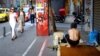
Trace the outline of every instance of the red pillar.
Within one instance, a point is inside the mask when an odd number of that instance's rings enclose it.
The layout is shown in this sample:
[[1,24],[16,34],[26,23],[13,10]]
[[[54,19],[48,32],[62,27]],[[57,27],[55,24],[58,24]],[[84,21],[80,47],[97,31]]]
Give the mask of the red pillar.
[[47,28],[49,28],[48,24],[49,26],[48,22],[49,24],[48,17],[48,2],[44,0],[36,0],[36,16],[37,20],[36,18],[37,23],[36,21],[36,27],[37,35],[40,36],[48,36],[49,34],[49,29]]

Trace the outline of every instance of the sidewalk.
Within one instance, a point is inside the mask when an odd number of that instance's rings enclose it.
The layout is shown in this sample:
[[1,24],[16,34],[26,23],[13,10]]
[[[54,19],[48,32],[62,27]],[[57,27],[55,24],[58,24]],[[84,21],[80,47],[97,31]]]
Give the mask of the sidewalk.
[[[93,56],[93,55],[89,54],[91,53],[94,54],[94,56],[96,55],[99,56],[100,55],[100,52],[98,50],[100,50],[100,46],[97,47],[90,47],[90,46],[86,46],[87,45],[87,41],[88,41],[88,34],[89,34],[89,32],[86,32],[82,30],[80,25],[78,25],[78,28],[80,31],[81,32],[81,40],[83,41],[81,43],[84,43],[82,44],[83,45],[82,48],[80,47],[79,48],[67,48],[66,46],[59,46],[58,51],[57,51],[58,53],[57,54],[60,54],[58,56],[60,55],[60,56],[82,56],[82,54],[85,54],[83,56],[86,56],[86,54],[91,56]],[[62,27],[62,24],[61,27],[57,25],[57,29],[58,29],[58,31],[61,31],[63,32],[66,33],[70,27],[70,25],[69,24],[64,24],[64,26]],[[81,54],[78,54],[78,53],[81,53]],[[72,53],[74,53],[74,55]],[[81,52],[80,52],[81,49]],[[86,50],[88,50],[86,51]],[[86,52],[88,52],[86,53]]]
[[[3,38],[0,39],[0,55],[5,56],[21,56],[26,54],[26,56],[40,56],[38,55],[47,56],[57,56],[57,51],[53,51],[53,49],[48,47],[51,46],[51,48],[54,44],[53,43],[53,35],[47,36],[43,37],[45,36],[36,36],[36,30],[35,25],[29,24],[31,23],[26,23],[27,25],[25,27],[25,32],[23,34],[19,33],[18,34],[17,33],[18,37],[15,41],[11,41],[11,34],[7,35],[7,37]],[[58,30],[62,30],[60,31],[65,32],[69,29],[70,24],[59,24],[59,23],[56,25]],[[84,31],[82,34],[84,33],[83,37],[82,35],[83,41],[87,38],[88,38],[86,33]],[[30,44],[33,43],[33,45]],[[11,50],[11,52],[8,51]],[[80,27],[79,28],[81,31]]]
[[[59,31],[64,32],[64,34],[67,34],[68,29],[70,29],[70,24],[68,23],[69,24],[65,23],[56,23],[57,29]],[[85,42],[86,44],[88,37],[88,32],[87,32],[83,30],[82,31],[81,25],[77,25],[79,26],[77,27],[81,33],[81,40]]]

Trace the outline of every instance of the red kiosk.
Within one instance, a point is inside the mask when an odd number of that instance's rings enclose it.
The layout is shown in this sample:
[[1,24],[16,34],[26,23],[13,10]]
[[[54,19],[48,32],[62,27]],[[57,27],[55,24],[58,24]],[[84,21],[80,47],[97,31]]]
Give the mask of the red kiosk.
[[49,25],[48,22],[49,24],[48,17],[48,1],[46,0],[36,0],[36,28],[37,36],[48,36],[49,34]]

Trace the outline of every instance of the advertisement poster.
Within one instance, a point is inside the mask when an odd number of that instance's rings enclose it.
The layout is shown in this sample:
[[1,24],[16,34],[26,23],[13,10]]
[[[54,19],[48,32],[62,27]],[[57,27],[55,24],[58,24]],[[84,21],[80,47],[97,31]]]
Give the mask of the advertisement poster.
[[48,24],[49,26],[48,22],[49,24],[48,17],[48,1],[46,0],[36,0],[36,28],[37,36],[48,36],[49,34],[48,30],[49,31],[48,27],[49,28]]

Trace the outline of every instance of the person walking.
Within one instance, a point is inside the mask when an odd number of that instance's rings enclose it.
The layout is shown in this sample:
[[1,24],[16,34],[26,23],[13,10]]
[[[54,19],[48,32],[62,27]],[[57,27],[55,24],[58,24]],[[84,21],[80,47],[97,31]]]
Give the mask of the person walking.
[[25,19],[25,14],[23,10],[23,8],[21,8],[19,12],[18,21],[18,32],[19,30],[22,34],[24,31]]
[[10,40],[15,40],[17,38],[15,30],[16,24],[16,13],[14,12],[14,8],[12,6],[9,13],[9,23],[11,27],[12,39]]
[[31,23],[34,23],[35,13],[35,12],[33,5],[30,9],[30,17]]

